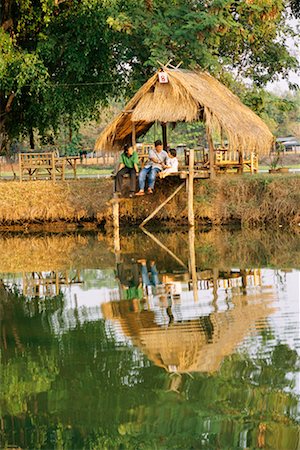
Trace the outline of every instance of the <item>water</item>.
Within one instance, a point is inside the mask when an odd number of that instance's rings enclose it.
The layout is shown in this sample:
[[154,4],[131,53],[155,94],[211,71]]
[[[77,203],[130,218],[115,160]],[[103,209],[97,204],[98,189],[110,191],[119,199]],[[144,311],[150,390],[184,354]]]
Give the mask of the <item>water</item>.
[[121,254],[114,255],[112,238],[100,234],[80,233],[31,235],[5,234],[0,236],[0,307],[1,327],[0,448],[49,449],[263,449],[298,450],[299,446],[299,352],[300,237],[286,232],[259,232],[219,231],[199,232],[194,236],[185,232],[153,233],[156,241],[139,231],[121,236]]

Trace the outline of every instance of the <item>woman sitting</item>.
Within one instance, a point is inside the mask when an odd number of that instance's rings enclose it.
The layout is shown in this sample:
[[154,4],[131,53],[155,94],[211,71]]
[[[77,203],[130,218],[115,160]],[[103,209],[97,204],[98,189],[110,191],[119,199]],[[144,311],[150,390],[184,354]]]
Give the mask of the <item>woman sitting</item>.
[[130,174],[130,192],[129,197],[133,197],[136,189],[136,175],[139,171],[138,166],[138,155],[134,148],[125,144],[123,153],[120,156],[118,171],[116,175],[115,182],[115,194],[120,195],[122,190],[123,176],[126,174]]

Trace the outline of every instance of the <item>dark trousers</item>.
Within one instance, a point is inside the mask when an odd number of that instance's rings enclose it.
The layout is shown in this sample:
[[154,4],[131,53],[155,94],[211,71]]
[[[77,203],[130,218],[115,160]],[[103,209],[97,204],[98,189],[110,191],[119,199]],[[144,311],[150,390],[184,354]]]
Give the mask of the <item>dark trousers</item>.
[[125,167],[118,171],[116,175],[115,182],[115,191],[117,192],[121,192],[122,188],[123,176],[126,174],[130,174],[130,192],[135,192],[136,188],[136,172],[134,168],[131,168]]

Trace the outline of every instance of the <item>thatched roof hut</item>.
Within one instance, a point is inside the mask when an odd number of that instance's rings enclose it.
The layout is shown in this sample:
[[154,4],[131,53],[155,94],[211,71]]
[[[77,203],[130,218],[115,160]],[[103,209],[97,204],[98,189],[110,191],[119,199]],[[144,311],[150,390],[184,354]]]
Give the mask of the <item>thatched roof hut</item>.
[[95,150],[118,150],[126,143],[131,144],[137,138],[144,135],[157,120],[163,124],[167,123],[201,121],[206,124],[207,133],[211,136],[213,130],[219,131],[228,139],[230,149],[253,151],[260,155],[269,153],[273,141],[273,137],[267,126],[257,115],[241,102],[237,96],[216,79],[207,73],[198,71],[191,71],[179,69],[172,69],[165,67],[164,71],[167,75],[168,83],[161,83],[157,73],[150,78],[138,91],[125,107],[123,111],[108,125],[96,141]]

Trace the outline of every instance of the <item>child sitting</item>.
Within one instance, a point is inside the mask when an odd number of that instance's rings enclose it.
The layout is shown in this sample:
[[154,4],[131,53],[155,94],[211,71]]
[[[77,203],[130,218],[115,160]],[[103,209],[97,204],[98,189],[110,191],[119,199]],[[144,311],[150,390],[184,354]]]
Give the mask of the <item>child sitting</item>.
[[163,178],[169,175],[169,174],[178,172],[178,162],[176,149],[170,149],[168,153],[168,158],[167,156],[165,167],[164,165],[164,170],[158,173],[158,177]]

